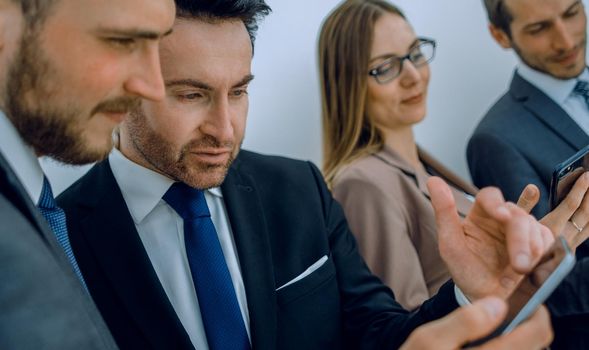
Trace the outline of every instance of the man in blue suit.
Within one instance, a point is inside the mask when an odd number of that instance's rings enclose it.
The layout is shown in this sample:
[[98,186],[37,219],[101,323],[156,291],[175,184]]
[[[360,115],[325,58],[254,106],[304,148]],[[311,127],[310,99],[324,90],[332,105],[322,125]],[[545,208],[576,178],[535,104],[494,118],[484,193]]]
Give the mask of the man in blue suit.
[[172,0],[0,0],[0,349],[12,349],[113,350],[117,347],[104,321],[90,297],[67,238],[63,211],[56,206],[50,187],[38,162],[37,156],[49,156],[71,164],[80,164],[99,160],[108,154],[112,145],[111,131],[129,109],[136,105],[139,98],[163,99],[164,89],[159,63],[158,41],[171,27],[175,11]]
[[[519,195],[527,184],[534,184],[540,189],[540,201],[532,212],[537,217],[543,217],[549,210],[548,195],[552,172],[555,166],[569,157],[589,143],[589,116],[588,99],[589,73],[586,66],[586,13],[582,0],[484,0],[490,24],[489,29],[494,39],[505,49],[513,48],[520,60],[508,91],[495,103],[476,128],[468,144],[467,157],[473,182],[478,186],[497,186],[502,190],[507,200],[517,201]],[[587,317],[575,303],[581,298],[587,279],[584,266],[589,262],[582,259],[564,284],[576,287],[568,289],[564,288],[551,299],[551,303],[574,311],[563,317],[553,312],[557,341],[564,348],[567,341],[570,348],[587,347],[587,341],[583,335]],[[589,219],[578,213],[574,213],[567,224],[583,229]],[[587,242],[577,250],[577,258],[587,257]]]
[[[540,189],[541,199],[532,212],[537,217],[543,217],[549,210],[548,196],[551,177],[555,165],[563,161],[589,143],[589,116],[588,99],[589,73],[586,67],[586,15],[582,0],[552,0],[539,2],[534,0],[485,0],[491,34],[501,47],[513,49],[521,61],[515,72],[509,89],[486,114],[472,135],[468,145],[467,156],[470,171],[474,184],[480,187],[497,186],[502,190],[507,200],[516,201],[526,184],[535,184]],[[579,218],[575,221],[580,227],[585,226],[589,218]]]

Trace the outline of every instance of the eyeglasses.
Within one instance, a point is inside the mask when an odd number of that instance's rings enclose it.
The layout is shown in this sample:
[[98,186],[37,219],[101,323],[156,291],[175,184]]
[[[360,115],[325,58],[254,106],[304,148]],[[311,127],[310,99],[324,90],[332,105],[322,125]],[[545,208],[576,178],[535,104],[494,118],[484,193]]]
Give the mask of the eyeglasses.
[[436,45],[435,40],[421,37],[417,39],[418,43],[413,47],[409,51],[406,55],[401,57],[395,56],[390,57],[376,67],[370,70],[368,74],[376,79],[379,84],[384,84],[391,81],[400,75],[403,69],[403,61],[408,60],[412,63],[415,68],[420,67],[432,61],[434,57]]

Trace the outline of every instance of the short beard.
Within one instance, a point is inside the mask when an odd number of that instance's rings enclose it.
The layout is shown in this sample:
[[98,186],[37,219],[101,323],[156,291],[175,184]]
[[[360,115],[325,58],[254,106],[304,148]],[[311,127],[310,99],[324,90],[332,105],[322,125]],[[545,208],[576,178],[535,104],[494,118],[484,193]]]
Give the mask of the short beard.
[[[182,182],[194,188],[205,189],[221,186],[229,169],[235,158],[241,145],[236,148],[234,144],[223,144],[211,136],[207,135],[200,139],[192,141],[182,146],[180,151],[159,134],[148,126],[143,110],[138,108],[130,114],[124,123],[132,146],[142,159],[149,164],[151,168],[175,181]],[[230,148],[234,150],[226,163],[222,165],[198,164],[189,164],[187,158],[191,149],[203,147],[204,146],[215,148]]]
[[[61,162],[74,165],[80,165],[98,161],[104,159],[113,147],[107,138],[103,147],[93,147],[87,144],[83,134],[92,130],[84,130],[83,118],[90,119],[93,114],[98,111],[127,111],[139,105],[140,101],[137,97],[122,97],[98,104],[90,115],[85,115],[79,107],[75,105],[75,98],[71,98],[69,103],[60,102],[57,92],[63,92],[67,87],[60,86],[59,76],[41,48],[38,33],[30,28],[22,37],[18,51],[7,75],[6,92],[4,98],[7,115],[25,142],[32,147],[38,156],[49,156]],[[71,96],[76,96],[74,91]]]
[[[526,65],[535,70],[541,72],[550,76],[556,79],[565,80],[572,79],[577,77],[582,74],[586,67],[586,65],[584,65],[580,68],[578,72],[575,72],[569,76],[556,76],[551,72],[544,68],[537,65],[530,61],[513,39],[511,39],[511,46],[518,56]],[[584,50],[583,54],[586,55],[586,38],[585,38],[582,45]]]

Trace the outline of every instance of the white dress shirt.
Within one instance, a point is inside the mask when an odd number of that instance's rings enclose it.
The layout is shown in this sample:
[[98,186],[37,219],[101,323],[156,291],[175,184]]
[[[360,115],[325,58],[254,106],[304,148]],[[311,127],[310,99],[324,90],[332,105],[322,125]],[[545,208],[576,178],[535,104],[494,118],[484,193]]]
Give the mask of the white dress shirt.
[[0,151],[19,179],[35,206],[38,202],[42,191],[44,174],[38,160],[32,147],[25,143],[16,129],[4,113],[0,110]]
[[[115,149],[109,156],[110,166],[124,198],[140,237],[157,275],[173,307],[196,349],[208,349],[203,323],[186,253],[184,240],[183,219],[162,198],[174,181],[167,177],[130,161],[119,151]],[[213,188],[203,192],[228,266],[248,335],[250,335],[249,320],[245,290],[232,233],[220,188]]]
[[523,63],[520,63],[517,69],[520,76],[543,92],[562,108],[579,126],[586,134],[589,134],[589,109],[584,98],[581,96],[573,93],[574,88],[578,80],[583,80],[589,82],[589,72],[586,68],[582,74],[575,78],[564,80],[555,78],[547,74],[535,70]]

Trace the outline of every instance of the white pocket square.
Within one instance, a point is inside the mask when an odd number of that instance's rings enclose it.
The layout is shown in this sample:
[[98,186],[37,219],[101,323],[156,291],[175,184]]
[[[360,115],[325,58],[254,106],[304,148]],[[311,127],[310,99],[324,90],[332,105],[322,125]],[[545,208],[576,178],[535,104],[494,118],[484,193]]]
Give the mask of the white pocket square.
[[276,289],[276,291],[278,291],[306,277],[315,271],[319,268],[328,260],[328,256],[324,254],[324,256],[310,266],[302,273],[296,277],[285,284]]

